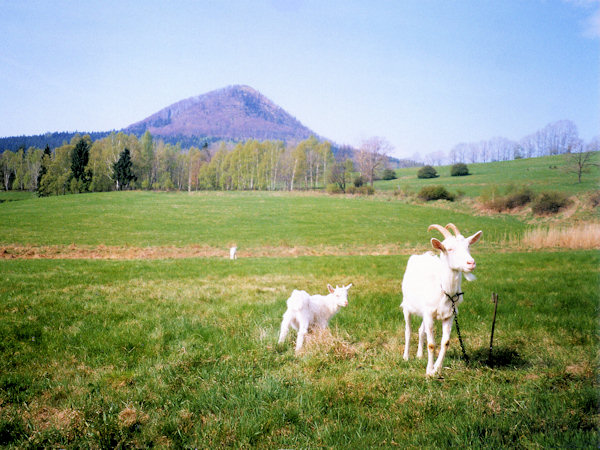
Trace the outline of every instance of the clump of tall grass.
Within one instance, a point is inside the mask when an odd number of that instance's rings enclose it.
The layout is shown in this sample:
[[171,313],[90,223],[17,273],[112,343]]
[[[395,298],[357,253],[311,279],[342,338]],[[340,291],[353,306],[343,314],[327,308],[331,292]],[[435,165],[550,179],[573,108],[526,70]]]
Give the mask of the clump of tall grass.
[[576,225],[569,227],[540,227],[526,231],[521,238],[517,240],[516,245],[525,248],[536,249],[555,248],[578,249],[600,249],[600,223],[586,223]]
[[306,336],[306,345],[302,352],[310,355],[331,353],[337,359],[348,359],[352,358],[358,354],[360,350],[358,347],[350,343],[342,337],[334,334],[327,328],[325,329],[315,328]]

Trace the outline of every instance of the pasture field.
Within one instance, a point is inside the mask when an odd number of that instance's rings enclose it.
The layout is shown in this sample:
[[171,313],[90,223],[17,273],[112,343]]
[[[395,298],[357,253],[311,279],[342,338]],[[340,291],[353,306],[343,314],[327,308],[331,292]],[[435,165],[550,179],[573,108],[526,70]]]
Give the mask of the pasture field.
[[[408,256],[330,256],[287,258],[246,258],[235,261],[207,258],[144,261],[0,259],[0,445],[10,447],[183,447],[214,448],[223,446],[284,448],[329,447],[362,448],[374,446],[427,447],[598,447],[598,255],[595,251],[524,253],[474,252],[479,280],[465,284],[466,299],[460,309],[461,330],[472,363],[463,362],[454,330],[441,380],[425,378],[425,360],[402,361],[403,323],[399,307],[401,275]],[[275,343],[288,292],[299,286],[313,292],[324,292],[326,283],[353,283],[349,305],[331,321],[331,332],[311,336],[302,355],[295,357],[290,339],[281,347]],[[490,292],[499,292],[500,300],[494,344],[494,368],[487,364],[492,310]]]
[[256,192],[202,193],[111,192],[101,193],[37,198],[0,204],[0,245],[14,244],[38,246],[42,245],[127,246],[139,247],[158,246],[206,246],[225,250],[233,243],[237,243],[241,252],[267,246],[284,247],[309,247],[317,249],[324,246],[332,246],[341,251],[358,247],[396,246],[410,248],[427,243],[432,235],[427,232],[427,225],[434,222],[445,224],[453,220],[468,232],[485,228],[484,243],[491,246],[509,235],[522,233],[527,227],[516,218],[508,216],[496,217],[474,217],[470,214],[428,205],[408,205],[388,198],[331,196],[319,194],[301,194]]
[[[505,243],[510,236],[521,236],[532,227],[514,215],[478,216],[440,204],[415,206],[387,197],[355,197],[278,193],[192,193],[116,192],[6,201],[0,204],[0,446],[11,448],[238,447],[287,448],[312,447],[566,447],[597,447],[600,422],[598,380],[600,255],[597,250],[518,251]],[[454,329],[441,380],[425,378],[425,360],[402,360],[401,278],[410,252],[428,249],[428,224],[455,222],[465,234],[484,230],[482,241],[473,247],[478,280],[464,285],[465,301],[460,309],[460,327],[472,363],[464,363]],[[350,304],[331,321],[331,331],[310,336],[302,355],[294,356],[293,332],[282,347],[276,344],[285,301],[294,288],[325,294],[326,285],[351,283]],[[492,362],[487,361],[492,313],[491,292],[500,296]],[[215,257],[169,257],[169,249],[197,249]],[[20,248],[58,247],[55,260],[40,252],[10,253]],[[154,259],[118,253],[123,249],[158,249]],[[75,248],[105,249],[99,259],[82,258]],[[240,260],[228,261],[227,246],[238,243]],[[413,322],[413,345],[418,321]]]
[[471,175],[460,177],[450,177],[450,166],[436,167],[439,177],[432,179],[417,179],[418,168],[397,169],[398,180],[378,181],[375,186],[377,190],[392,190],[400,188],[412,192],[418,192],[423,186],[432,185],[442,185],[452,192],[456,193],[460,190],[466,197],[476,197],[481,195],[492,186],[496,187],[501,193],[511,186],[521,187],[525,186],[536,192],[552,190],[560,191],[572,195],[580,194],[598,189],[598,180],[600,180],[600,167],[594,166],[589,173],[583,175],[582,183],[578,183],[577,174],[564,172],[565,155],[557,155],[537,158],[522,159],[498,162],[467,164]]
[[24,191],[4,191],[0,190],[0,203],[10,201],[16,201],[28,199],[37,197],[34,192]]

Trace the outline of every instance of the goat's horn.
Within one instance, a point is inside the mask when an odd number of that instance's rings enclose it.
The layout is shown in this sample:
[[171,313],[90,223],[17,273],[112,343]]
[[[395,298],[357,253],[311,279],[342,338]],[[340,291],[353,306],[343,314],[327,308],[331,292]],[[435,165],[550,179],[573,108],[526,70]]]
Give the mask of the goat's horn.
[[448,229],[451,229],[454,233],[457,236],[461,235],[461,233],[458,229],[453,223],[450,223],[446,225],[447,230]]
[[443,227],[439,225],[435,224],[433,224],[428,227],[428,231],[430,231],[433,229],[437,230],[446,238],[452,237],[449,231]]

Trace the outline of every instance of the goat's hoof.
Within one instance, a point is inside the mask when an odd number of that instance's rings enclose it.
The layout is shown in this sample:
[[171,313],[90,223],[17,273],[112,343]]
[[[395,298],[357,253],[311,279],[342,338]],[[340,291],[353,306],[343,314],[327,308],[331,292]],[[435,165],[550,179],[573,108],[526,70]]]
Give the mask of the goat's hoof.
[[409,356],[407,355],[403,355],[403,359],[406,361],[410,360],[409,359]]

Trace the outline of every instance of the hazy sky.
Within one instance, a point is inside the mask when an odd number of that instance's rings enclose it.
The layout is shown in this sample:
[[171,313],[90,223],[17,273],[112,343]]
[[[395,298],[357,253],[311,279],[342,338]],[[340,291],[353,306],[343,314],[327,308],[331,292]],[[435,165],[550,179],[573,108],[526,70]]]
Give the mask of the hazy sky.
[[0,0],[0,136],[43,133],[49,131],[103,131],[123,128],[179,100],[233,84],[245,84],[255,88],[319,134],[341,144],[358,145],[369,136],[384,136],[395,148],[396,157],[450,150],[455,144],[501,136],[517,140],[556,120],[570,119],[578,126],[580,137],[586,141],[600,134],[600,0],[456,0],[374,0],[132,1]]

